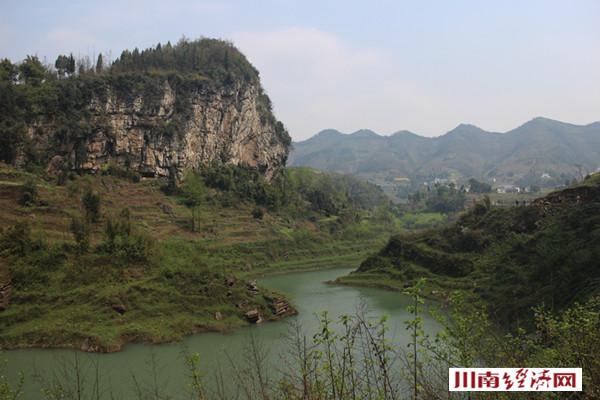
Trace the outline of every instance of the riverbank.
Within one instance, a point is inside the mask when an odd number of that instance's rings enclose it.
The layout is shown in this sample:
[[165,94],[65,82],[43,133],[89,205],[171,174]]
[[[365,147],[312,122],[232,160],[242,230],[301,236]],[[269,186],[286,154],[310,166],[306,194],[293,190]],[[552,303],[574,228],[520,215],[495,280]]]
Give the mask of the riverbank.
[[[247,285],[260,276],[359,263],[371,251],[385,242],[385,230],[372,230],[372,224],[363,221],[352,232],[332,234],[332,227],[344,226],[337,216],[324,217],[313,211],[303,211],[307,216],[292,218],[287,210],[264,210],[260,218],[253,216],[255,204],[242,202],[232,207],[225,207],[214,199],[194,209],[196,224],[194,231],[190,230],[191,210],[161,190],[162,182],[155,180],[133,182],[111,176],[75,177],[64,186],[18,171],[0,169],[0,237],[0,287],[10,287],[2,292],[2,308],[0,322],[0,346],[11,349],[32,347],[73,348],[97,352],[115,352],[130,342],[169,343],[199,332],[227,332],[251,324],[246,314],[255,310],[263,321],[276,320],[281,317],[273,303],[285,294],[259,289],[258,293]],[[34,180],[35,201],[27,206],[20,203],[28,180]],[[88,215],[82,198],[99,201],[101,213]],[[211,193],[217,199],[223,195],[215,191]]]
[[[261,364],[265,387],[275,388],[286,359],[290,362],[289,366],[295,366],[292,343],[294,327],[300,327],[299,335],[306,337],[307,343],[312,343],[314,334],[320,331],[321,319],[314,314],[327,311],[330,318],[336,321],[340,315],[355,315],[360,304],[369,310],[369,320],[379,320],[382,315],[388,315],[389,343],[401,351],[409,340],[403,322],[411,317],[406,310],[410,297],[392,292],[344,286],[332,286],[324,283],[349,272],[352,268],[336,268],[309,272],[296,272],[274,275],[257,280],[258,287],[288,294],[300,314],[275,323],[265,323],[243,327],[223,333],[210,332],[187,336],[177,343],[153,345],[141,343],[131,343],[123,347],[122,351],[110,354],[84,353],[79,351],[55,349],[24,349],[4,352],[2,356],[7,362],[7,375],[12,382],[17,382],[19,370],[25,372],[25,398],[38,398],[42,387],[51,388],[59,379],[63,384],[65,391],[73,389],[73,378],[76,374],[75,366],[78,361],[82,386],[87,398],[96,385],[105,397],[124,398],[139,397],[135,380],[144,391],[157,385],[163,397],[178,400],[190,399],[191,381],[187,360],[195,354],[199,355],[197,369],[206,398],[234,398],[240,383],[236,376],[243,377],[248,388],[255,382],[251,376],[243,375],[242,371],[253,371],[253,363],[247,360],[253,341],[262,360]],[[219,396],[217,376],[224,383],[227,394]],[[424,315],[428,328],[435,323],[429,315]],[[46,376],[44,381],[35,377],[37,371],[38,375]],[[155,376],[152,371],[152,365],[159,373]],[[100,377],[97,383],[96,374]]]
[[[111,316],[126,332],[122,335],[100,336],[97,332],[86,335],[78,331],[68,332],[67,327],[61,327],[59,332],[54,328],[58,323],[49,328],[47,320],[53,320],[52,311],[47,311],[48,318],[35,322],[37,335],[47,342],[30,343],[16,338],[15,342],[4,338],[2,348],[9,350],[32,348],[63,349],[76,349],[88,352],[111,353],[121,351],[125,345],[132,343],[161,344],[181,342],[185,337],[201,333],[225,333],[252,325],[239,310],[231,309],[225,304],[217,311],[223,319],[210,321],[210,314],[201,326],[189,325],[188,329],[182,331],[182,324],[168,315],[162,315],[158,318],[152,317],[145,321],[132,318],[126,319],[126,310],[121,314],[115,308]],[[250,282],[260,278],[305,272],[313,272],[343,268],[351,268],[356,269],[367,253],[357,242],[345,248],[341,242],[313,249],[306,259],[284,260],[279,264],[255,272],[246,270],[237,273],[241,278],[225,279],[233,288],[243,282]],[[274,311],[273,299],[288,298],[288,294],[275,292],[266,289],[266,299],[271,302],[268,308],[262,307],[261,322],[276,322],[289,316],[297,314],[293,301],[286,312],[280,315],[268,313]],[[131,332],[126,325],[135,325],[140,332]],[[253,299],[255,295],[235,304],[238,308],[247,300]],[[178,333],[170,333],[176,325],[179,329]],[[100,331],[99,323],[90,325]],[[62,338],[62,342],[50,343],[58,338]],[[348,248],[359,250],[348,254]],[[336,254],[345,250],[347,254]],[[249,302],[244,309],[249,309]],[[83,314],[79,319],[84,319]]]
[[[42,349],[67,349],[80,350],[89,353],[114,353],[123,351],[125,346],[134,343],[141,344],[156,345],[180,342],[189,336],[205,333],[228,333],[238,329],[257,324],[245,320],[239,319],[237,325],[235,322],[229,323],[225,326],[200,326],[196,329],[169,336],[164,335],[159,337],[155,336],[133,335],[116,337],[115,341],[110,343],[97,343],[89,336],[79,340],[72,336],[72,343],[49,345],[42,343],[31,344],[18,342],[14,344],[10,344],[3,345],[0,349],[5,350]],[[287,317],[298,314],[292,306],[284,313],[266,318],[264,315],[260,315],[260,323],[278,322]]]
[[[246,313],[256,310],[263,322],[279,321],[283,318],[297,313],[293,301],[284,312],[277,311],[277,301],[281,299],[290,302],[287,294],[275,292],[265,288],[248,285],[259,278],[303,271],[318,271],[350,266],[357,268],[365,253],[337,255],[331,253],[331,248],[325,247],[320,251],[315,247],[308,258],[301,260],[284,260],[285,267],[257,268],[256,274],[252,271],[209,273],[205,270],[188,271],[155,269],[147,271],[145,276],[118,283],[112,280],[111,285],[90,284],[54,295],[38,292],[36,299],[39,303],[33,308],[23,304],[13,304],[4,314],[4,322],[10,327],[2,332],[2,348],[7,349],[32,348],[71,348],[91,352],[110,353],[120,351],[129,343],[144,343],[155,344],[179,342],[187,336],[205,332],[229,332],[251,324]],[[19,297],[12,297],[13,302],[19,301]],[[27,316],[36,316],[27,321]]]
[[[360,271],[357,269],[346,275],[338,277],[330,283],[342,285],[382,289],[397,292],[402,292],[416,284],[416,280],[395,276],[392,271],[387,271],[379,270],[375,273],[371,271]],[[427,278],[421,290],[420,296],[429,300],[435,301],[443,307],[449,306],[449,301],[450,293],[454,290],[468,291],[473,285],[464,279],[447,279],[441,283],[439,277],[432,276],[430,273],[424,271],[422,276]]]
[[[275,321],[295,313],[295,309],[286,304],[284,309],[277,309],[278,300],[283,298],[281,294],[261,288],[259,293],[241,297],[234,293],[240,291],[232,285],[233,291],[232,300],[221,302],[211,305],[201,304],[206,300],[206,296],[198,296],[194,299],[184,298],[174,298],[170,301],[158,301],[154,306],[148,303],[132,305],[135,294],[128,292],[124,293],[125,304],[101,305],[94,307],[97,303],[94,298],[77,310],[64,306],[59,309],[48,310],[38,317],[17,325],[2,333],[2,345],[3,349],[32,348],[71,348],[91,352],[109,353],[122,350],[123,346],[131,342],[157,344],[181,341],[184,337],[202,332],[226,332],[261,321]],[[7,318],[14,318],[14,314],[10,313]],[[61,325],[66,320],[72,324]],[[248,316],[252,312],[256,317]]]

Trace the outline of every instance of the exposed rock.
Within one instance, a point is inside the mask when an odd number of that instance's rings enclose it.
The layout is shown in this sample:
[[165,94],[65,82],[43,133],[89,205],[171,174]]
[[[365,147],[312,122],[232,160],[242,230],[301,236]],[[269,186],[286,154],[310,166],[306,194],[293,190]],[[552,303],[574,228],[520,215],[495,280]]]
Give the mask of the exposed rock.
[[217,311],[215,314],[215,320],[220,321],[223,319],[221,312]]
[[238,280],[237,278],[233,276],[229,276],[226,280],[226,284],[229,286],[233,286]]
[[97,352],[101,351],[100,347],[97,345],[93,344],[89,337],[87,338],[85,338],[81,346],[81,350],[88,352]]
[[255,309],[245,313],[245,316],[248,321],[248,322],[256,324],[258,324],[262,322],[262,319],[258,310],[256,309]]
[[254,296],[259,294],[259,291],[257,285],[257,281],[255,280],[247,283],[247,287],[249,294]]
[[285,298],[281,297],[282,298],[277,298],[272,301],[271,307],[276,315],[281,316],[287,313],[289,308],[289,303]]
[[[56,147],[59,154],[52,159],[47,168],[49,172],[57,172],[70,161],[79,171],[93,173],[100,172],[103,165],[112,162],[123,167],[127,163],[131,170],[139,172],[144,177],[167,177],[169,168],[173,166],[179,174],[188,169],[196,169],[202,164],[209,164],[216,159],[229,164],[244,163],[259,170],[268,181],[275,172],[284,168],[289,150],[287,145],[282,142],[282,125],[276,121],[264,103],[264,94],[259,84],[253,84],[240,80],[224,86],[208,84],[185,91],[174,89],[165,78],[162,88],[162,96],[150,106],[151,102],[144,98],[143,91],[123,97],[110,85],[102,96],[93,96],[86,108],[87,119],[80,121],[90,128],[87,133],[67,135],[57,143],[54,135],[63,127],[58,125],[54,116],[42,114],[33,119],[27,130],[27,136],[39,148]],[[82,149],[88,150],[84,162],[76,163],[76,153]],[[25,163],[24,154],[18,154],[15,165],[23,167]]]
[[53,173],[61,170],[64,166],[65,162],[64,163],[64,158],[58,155],[55,155],[50,161],[47,167],[46,168],[46,172],[51,173]]
[[584,186],[578,187],[567,188],[555,193],[551,193],[545,197],[534,200],[531,204],[531,206],[538,207],[542,207],[547,211],[550,206],[569,203],[574,204],[580,204],[586,202],[594,201],[595,202],[600,201],[600,188],[593,186]]
[[258,281],[255,280],[247,282],[247,288],[250,290],[257,290],[257,282]]
[[169,205],[162,203],[160,205],[162,212],[168,215],[174,215],[174,213],[172,209]]
[[111,307],[114,310],[118,312],[118,313],[122,315],[123,314],[126,312],[126,309],[124,305],[122,304],[112,304]]
[[101,182],[104,187],[108,190],[112,190],[114,186],[113,184],[110,180],[106,179],[102,179]]

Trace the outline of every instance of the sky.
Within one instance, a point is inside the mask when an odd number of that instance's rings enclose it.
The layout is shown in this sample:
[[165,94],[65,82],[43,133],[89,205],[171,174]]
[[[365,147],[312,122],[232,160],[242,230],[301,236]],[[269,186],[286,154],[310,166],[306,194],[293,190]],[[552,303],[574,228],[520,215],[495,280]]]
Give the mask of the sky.
[[600,120],[600,0],[453,0],[374,0],[370,1],[338,0],[103,0],[99,1],[63,0],[0,0],[0,57],[18,63],[28,55],[35,55],[53,65],[59,53],[94,58],[101,52],[105,58],[115,59],[126,49],[155,47],[159,43],[176,43],[184,36],[190,40],[207,37],[232,41],[260,72],[262,85],[273,102],[276,117],[282,121],[295,141],[305,140],[325,129],[336,129],[347,134],[366,128],[384,136],[405,129],[422,136],[440,136],[463,123],[475,125],[487,131],[500,132],[509,131],[536,117],[544,117],[582,126]]

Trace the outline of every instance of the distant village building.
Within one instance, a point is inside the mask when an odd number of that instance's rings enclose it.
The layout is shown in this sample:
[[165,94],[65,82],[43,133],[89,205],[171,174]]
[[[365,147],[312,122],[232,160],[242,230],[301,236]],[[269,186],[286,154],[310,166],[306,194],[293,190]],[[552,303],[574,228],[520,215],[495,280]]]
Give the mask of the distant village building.
[[499,185],[497,189],[497,193],[501,194],[504,193],[518,193],[522,190],[520,188],[514,185]]

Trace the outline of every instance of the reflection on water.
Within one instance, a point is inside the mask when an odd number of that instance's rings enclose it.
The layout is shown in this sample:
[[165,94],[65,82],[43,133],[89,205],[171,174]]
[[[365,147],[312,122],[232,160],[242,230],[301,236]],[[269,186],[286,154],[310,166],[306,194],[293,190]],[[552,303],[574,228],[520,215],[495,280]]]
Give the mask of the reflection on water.
[[[324,283],[352,271],[346,268],[309,272],[293,273],[262,278],[258,280],[259,287],[264,286],[287,293],[300,313],[296,316],[277,323],[265,323],[224,333],[203,333],[188,337],[180,343],[156,345],[138,344],[128,344],[120,353],[106,354],[92,354],[69,350],[28,349],[4,352],[2,357],[9,361],[5,372],[11,381],[17,382],[17,371],[25,371],[26,398],[42,398],[40,382],[45,382],[47,387],[61,379],[67,385],[77,386],[74,371],[80,371],[79,376],[85,377],[84,388],[85,397],[95,397],[95,388],[99,388],[100,398],[138,398],[140,392],[161,392],[175,399],[189,399],[191,378],[187,361],[192,354],[199,353],[198,371],[202,379],[202,383],[213,390],[236,390],[232,383],[236,374],[243,374],[252,340],[265,356],[265,372],[272,375],[285,366],[281,356],[289,352],[290,344],[288,338],[295,325],[310,341],[317,331],[320,321],[313,313],[327,310],[330,318],[335,320],[339,315],[356,313],[359,308],[364,308],[375,320],[385,313],[390,315],[388,336],[395,346],[405,347],[409,340],[409,335],[402,321],[412,318],[406,309],[410,301],[409,297],[396,292],[370,288],[358,288]],[[424,312],[425,328],[435,331],[435,324],[428,314]]]

